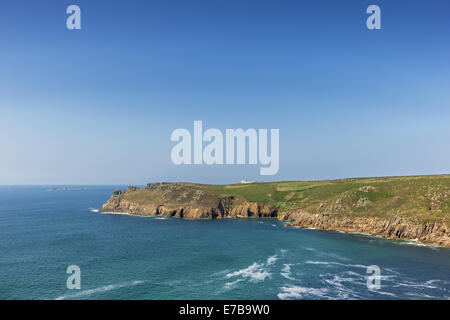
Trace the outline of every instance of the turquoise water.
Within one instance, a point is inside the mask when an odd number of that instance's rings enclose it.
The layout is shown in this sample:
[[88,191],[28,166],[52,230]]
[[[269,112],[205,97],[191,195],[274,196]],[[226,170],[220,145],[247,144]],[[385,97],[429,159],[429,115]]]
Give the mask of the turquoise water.
[[[275,220],[243,220],[203,221],[138,217],[125,215],[95,213],[92,209],[99,208],[117,186],[105,187],[76,187],[60,188],[24,187],[0,187],[0,299],[450,299],[450,250],[445,248],[424,247],[367,236],[290,228]],[[369,265],[378,265],[381,270],[381,289],[368,291],[366,284],[367,269]],[[66,286],[67,277],[66,270],[69,265],[78,265],[81,270],[81,290],[69,290]]]

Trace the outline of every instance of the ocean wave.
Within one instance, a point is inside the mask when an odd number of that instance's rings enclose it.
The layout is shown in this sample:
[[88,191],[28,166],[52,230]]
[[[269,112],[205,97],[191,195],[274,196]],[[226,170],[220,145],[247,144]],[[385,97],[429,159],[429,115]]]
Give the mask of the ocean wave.
[[[410,296],[414,298],[425,299],[440,299],[437,297],[426,294],[420,293],[406,293],[407,296]],[[443,299],[447,299],[449,298],[445,298]]]
[[401,275],[403,274],[399,272],[392,268],[383,268],[383,270],[387,271],[393,274],[400,275]]
[[397,295],[393,293],[384,291],[381,291],[377,289],[368,289],[370,292],[378,294],[390,296],[394,298],[397,298]]
[[156,220],[165,220],[170,218],[164,217],[158,217],[141,215],[128,213],[129,212],[100,212],[100,214],[120,215],[125,215],[134,217],[139,218],[150,218]]
[[282,300],[293,300],[304,299],[319,298],[323,299],[324,298],[329,298],[325,295],[330,291],[326,288],[312,288],[297,286],[281,286],[281,292],[277,294],[278,298]]
[[400,241],[400,244],[405,244],[421,246],[425,246],[427,245],[421,242],[416,238],[417,239],[413,239],[405,241]]
[[350,260],[349,259],[349,258],[339,255],[335,253],[328,252],[324,252],[313,248],[307,247],[302,247],[302,249],[313,252],[319,256],[319,257],[326,258],[330,258],[346,261]]
[[246,268],[230,273],[226,274],[225,278],[230,278],[238,276],[240,276],[243,278],[248,278],[250,282],[258,282],[263,281],[268,278],[271,277],[271,273],[265,268],[265,264],[262,264],[255,262],[254,263]]
[[[172,219],[168,217],[156,216],[149,216],[136,214],[132,214],[127,212],[100,212],[100,214],[104,214],[119,215],[123,215],[132,216],[138,218],[149,218],[155,220],[168,220]],[[95,212],[99,212],[99,210],[97,209],[93,209],[90,211]]]
[[105,214],[120,215],[132,215],[132,214],[125,212],[101,212],[101,214]]
[[229,273],[230,270],[229,269],[225,269],[225,270],[218,271],[213,273],[210,275],[211,277],[222,276],[228,273]]
[[357,235],[360,235],[368,237],[372,237],[383,238],[380,236],[364,232],[343,232],[345,233]]
[[326,257],[332,258],[344,261],[349,261],[350,259],[346,257],[339,255],[335,253],[323,253],[323,254],[321,253],[320,255],[324,255]]
[[439,245],[434,244],[430,244],[424,243],[420,241],[416,238],[417,239],[392,239],[386,238],[380,235],[373,234],[362,232],[347,232],[336,230],[329,230],[331,231],[340,233],[358,235],[371,238],[375,238],[385,240],[391,241],[399,245],[411,245],[430,248],[431,249],[438,249],[444,247]]
[[308,260],[304,262],[307,264],[322,265],[328,265],[332,264],[331,262],[321,261],[314,261]]
[[[389,268],[382,268],[382,274],[380,277],[382,288],[384,290],[376,289],[371,289],[367,288],[367,273],[354,270],[349,270],[338,273],[326,273],[320,275],[321,281],[329,290],[329,296],[340,299],[362,299],[371,298],[374,296],[384,296],[396,299],[407,296],[415,297],[425,299],[434,299],[438,296],[442,296],[442,293],[445,293],[448,282],[444,280],[433,279],[424,282],[406,278],[400,273]],[[343,264],[334,262],[310,261],[314,264],[335,265],[346,266],[359,268],[366,267],[362,265]],[[370,292],[371,296],[366,294]]]
[[441,281],[442,280],[430,280],[423,283],[415,283],[408,281],[404,281],[395,285],[395,287],[409,287],[421,289],[443,289],[435,285],[432,285],[433,283]]
[[[351,275],[347,273],[347,274],[343,273],[342,275],[335,275],[337,274],[331,275],[332,274],[321,275],[321,278],[323,278],[323,281],[328,284],[337,287],[344,287],[344,283],[347,283],[357,285],[365,285],[365,276],[354,273],[352,277]],[[326,278],[329,277],[331,278]]]
[[282,269],[280,273],[280,275],[289,280],[291,280],[295,281],[296,279],[292,277],[291,268],[292,264],[284,264]]
[[79,291],[77,293],[60,296],[55,299],[56,300],[74,299],[78,299],[89,296],[93,294],[102,293],[117,289],[138,285],[143,283],[146,281],[136,280],[134,281],[126,282],[117,284],[113,284],[93,289],[91,289]]
[[331,261],[327,262],[328,261],[316,261],[309,260],[305,261],[306,264],[321,265],[333,266],[333,265],[345,267],[360,268],[366,269],[369,267],[365,265],[355,264],[348,264]]
[[278,228],[279,226],[275,224],[267,222],[268,221],[254,221],[257,223],[266,225],[270,226],[269,225],[273,227]]
[[[270,269],[279,259],[278,255],[272,255],[267,258],[264,262],[255,262],[246,268],[242,269],[232,272],[227,273],[225,276],[226,279],[237,277],[241,277],[240,281],[227,282],[224,287],[225,290],[229,290],[230,288],[234,288],[236,284],[246,279],[251,282],[260,282],[272,277],[272,272],[271,274]],[[283,256],[287,250],[284,249],[279,250]]]
[[244,280],[245,279],[237,279],[237,280],[230,282],[225,283],[225,286],[224,284],[223,290],[227,291],[228,290],[234,289],[237,285],[240,282]]
[[329,286],[329,290],[331,299],[339,299],[343,300],[354,299],[362,299],[364,298],[361,293],[354,290],[356,288],[361,288],[366,290],[365,276],[351,271],[347,271],[340,274],[321,274],[320,277],[322,281],[325,285]]
[[276,255],[272,255],[274,256],[269,256],[271,257],[267,258],[266,263],[266,265],[271,265],[275,263],[278,259],[278,256]]
[[409,240],[396,240],[396,243],[400,245],[409,245],[423,247],[428,248],[433,250],[437,250],[440,248],[444,248],[446,247],[434,244],[429,244],[421,242],[417,239],[411,239]]

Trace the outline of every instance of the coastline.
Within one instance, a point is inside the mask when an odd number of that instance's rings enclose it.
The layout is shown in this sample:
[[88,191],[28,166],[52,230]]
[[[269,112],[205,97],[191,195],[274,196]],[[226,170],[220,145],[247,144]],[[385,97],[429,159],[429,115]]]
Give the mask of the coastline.
[[[344,234],[349,234],[361,236],[378,238],[380,239],[391,240],[400,244],[410,245],[414,246],[432,248],[445,248],[450,249],[450,245],[447,245],[434,242],[425,242],[421,241],[417,238],[410,238],[388,237],[384,236],[380,234],[371,233],[363,231],[351,231],[339,229],[329,228],[328,229],[311,227],[305,227],[299,226],[294,224],[294,221],[287,220],[283,217],[275,217],[279,221],[283,221],[285,222],[283,226],[287,228],[292,228],[319,231],[334,232]],[[91,212],[103,214],[122,215],[126,215],[140,217],[146,217],[156,219],[162,219],[179,218],[187,220],[204,220],[206,219],[186,218],[171,216],[173,217],[167,217],[155,215],[146,215],[127,212],[109,211],[103,211],[100,209],[92,209]],[[247,219],[249,218],[243,217],[226,217],[223,219]]]
[[290,226],[308,229],[338,231],[349,233],[357,233],[430,245],[450,247],[450,228],[448,211],[450,207],[450,175],[439,176],[372,178],[314,181],[300,181],[223,185],[205,185],[190,183],[150,183],[144,188],[129,186],[125,191],[115,190],[110,198],[103,205],[99,212],[122,213],[140,216],[172,217],[185,219],[274,218],[287,222],[285,226]]
[[330,231],[334,231],[352,234],[358,234],[378,237],[386,239],[417,242],[419,244],[437,246],[450,248],[450,238],[448,235],[448,230],[446,224],[434,223],[422,224],[413,222],[401,217],[396,216],[392,219],[379,218],[375,217],[360,217],[344,216],[336,217],[325,216],[318,214],[312,214],[305,212],[287,212],[281,219],[290,221],[286,225],[301,228]]
[[420,247],[435,248],[443,248],[450,249],[450,247],[442,245],[431,243],[426,243],[422,242],[417,239],[399,238],[389,238],[376,234],[371,234],[366,232],[350,231],[345,231],[334,229],[319,229],[308,227],[307,228],[296,226],[285,226],[287,227],[291,227],[299,229],[304,229],[309,230],[329,232],[333,232],[341,234],[347,234],[361,236],[374,238],[393,241],[398,244],[402,244],[416,246]]

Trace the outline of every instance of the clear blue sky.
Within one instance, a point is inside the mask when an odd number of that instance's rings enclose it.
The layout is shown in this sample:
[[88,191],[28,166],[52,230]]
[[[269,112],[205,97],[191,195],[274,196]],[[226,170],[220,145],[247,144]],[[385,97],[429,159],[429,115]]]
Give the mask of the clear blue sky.
[[[77,0],[37,1],[3,0],[0,11],[0,184],[141,184],[152,181],[190,181],[212,183],[231,183],[245,178],[254,180],[321,179],[346,177],[450,173],[450,2],[446,0],[346,1],[327,0],[287,1],[224,0],[92,1]],[[170,159],[170,133],[177,128],[192,129],[194,120],[202,120],[205,128],[280,128],[280,170],[276,176],[259,177],[259,166],[174,166]],[[66,29],[66,7],[71,4],[80,5],[82,12],[82,30],[72,31]],[[366,28],[366,9],[371,4],[380,5],[382,12],[382,30],[371,31]]]

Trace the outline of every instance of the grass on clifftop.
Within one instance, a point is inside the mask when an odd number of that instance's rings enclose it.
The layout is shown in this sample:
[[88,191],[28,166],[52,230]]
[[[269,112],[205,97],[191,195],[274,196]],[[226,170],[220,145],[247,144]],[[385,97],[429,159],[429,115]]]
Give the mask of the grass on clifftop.
[[239,184],[220,186],[202,186],[203,190],[224,195],[236,195],[250,201],[268,202],[282,211],[301,209],[314,213],[321,213],[355,215],[388,216],[398,214],[415,217],[422,221],[437,221],[450,222],[450,175],[433,175],[431,176],[417,176],[395,177],[363,178],[315,181],[293,181],[266,183]]
[[[189,184],[188,189],[193,192],[202,191],[206,193],[220,197],[225,196],[237,196],[250,201],[264,202],[278,208],[280,212],[292,210],[303,210],[314,213],[330,214],[334,215],[391,216],[398,214],[424,222],[440,221],[448,224],[450,220],[450,175],[433,175],[429,176],[417,176],[395,177],[363,178],[315,181],[294,181],[223,185],[211,185]],[[142,203],[148,200],[148,194],[144,190],[124,195],[128,199]],[[153,202],[160,195],[152,194]]]

